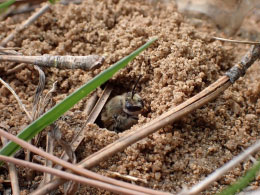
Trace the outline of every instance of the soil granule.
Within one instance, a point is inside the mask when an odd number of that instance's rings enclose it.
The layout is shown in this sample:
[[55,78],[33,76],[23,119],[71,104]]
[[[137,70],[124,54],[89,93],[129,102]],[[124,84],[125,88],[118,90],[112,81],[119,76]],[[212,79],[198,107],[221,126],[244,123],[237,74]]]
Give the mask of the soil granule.
[[[105,0],[101,1],[85,0],[81,5],[56,5],[25,30],[8,43],[7,47],[20,47],[23,55],[83,55],[96,54],[105,56],[105,62],[103,66],[93,71],[73,70],[64,70],[53,68],[43,68],[46,75],[46,88],[45,93],[52,88],[52,84],[57,80],[57,89],[53,99],[57,103],[103,70],[107,68],[145,43],[152,37],[158,37],[158,40],[142,53],[125,68],[115,75],[110,82],[114,85],[114,94],[120,94],[131,90],[137,78],[142,75],[137,90],[144,100],[144,113],[140,115],[138,124],[126,131],[118,134],[101,128],[94,124],[88,124],[86,132],[86,138],[76,153],[78,161],[106,146],[130,131],[158,116],[193,96],[209,85],[214,82],[242,57],[249,46],[238,47],[234,45],[211,40],[217,33],[209,26],[194,27],[178,12],[174,2],[162,3],[128,0]],[[133,145],[91,170],[109,176],[111,171],[147,180],[147,183],[137,182],[137,184],[151,188],[175,193],[180,191],[184,186],[191,186],[198,182],[230,160],[259,139],[260,121],[260,67],[258,61],[248,70],[247,74],[216,99],[173,124],[165,127],[153,134]],[[32,110],[34,96],[38,81],[38,73],[33,67],[29,65],[14,74],[6,75],[6,71],[15,65],[14,63],[0,63],[0,77],[10,84],[22,100],[28,110]],[[29,124],[29,120],[19,107],[14,97],[4,86],[0,85],[0,119],[12,134],[16,134]],[[86,119],[84,111],[88,96],[63,116],[58,122],[59,126],[66,141],[70,142],[75,134],[83,125]],[[217,192],[238,179],[246,170],[252,166],[252,162],[248,160],[243,162],[208,188],[203,194],[211,194]],[[5,37],[29,15],[14,16],[0,22],[0,41]],[[33,183],[38,182],[39,178],[34,181],[26,181],[26,171],[19,169],[20,186],[24,193],[29,193]],[[103,190],[81,186],[79,194],[104,194]],[[258,186],[259,178],[250,185]],[[57,146],[56,156],[61,153],[61,149]],[[8,179],[4,173],[1,179]]]

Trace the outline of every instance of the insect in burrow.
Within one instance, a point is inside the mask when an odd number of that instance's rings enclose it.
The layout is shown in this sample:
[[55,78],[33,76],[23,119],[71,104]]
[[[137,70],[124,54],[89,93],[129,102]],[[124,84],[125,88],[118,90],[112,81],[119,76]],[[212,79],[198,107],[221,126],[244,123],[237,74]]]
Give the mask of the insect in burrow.
[[131,92],[124,93],[124,94],[113,97],[105,106],[101,113],[101,120],[104,126],[108,129],[113,131],[120,132],[130,128],[132,126],[138,122],[138,114],[140,114],[144,106],[143,101],[140,95],[136,93],[135,94],[135,89],[141,77],[139,77],[133,88]]

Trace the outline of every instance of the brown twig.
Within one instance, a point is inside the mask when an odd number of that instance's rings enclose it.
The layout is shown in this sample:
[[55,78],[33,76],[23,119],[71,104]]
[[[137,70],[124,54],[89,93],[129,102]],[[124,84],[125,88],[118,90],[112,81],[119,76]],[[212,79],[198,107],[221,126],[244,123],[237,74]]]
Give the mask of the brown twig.
[[0,54],[3,55],[21,55],[21,53],[17,52],[14,50],[7,49],[3,47],[0,46]]
[[14,73],[21,71],[20,70],[24,69],[25,66],[26,68],[26,64],[20,64],[11,69],[9,69],[6,71],[6,75],[10,75]]
[[96,104],[89,115],[84,126],[89,123],[94,123],[101,111],[108,99],[112,91],[112,86],[109,84],[107,84],[101,96]]
[[48,3],[46,4],[40,9],[25,21],[19,26],[15,28],[16,29],[3,40],[2,41],[0,44],[0,46],[4,47],[7,43],[11,40],[19,33],[26,28],[32,23],[36,20],[43,14],[50,9],[50,5]]
[[21,166],[30,168],[38,171],[45,172],[50,174],[55,175],[64,179],[71,180],[87,185],[107,190],[115,193],[131,195],[134,194],[142,195],[146,195],[146,193],[139,192],[134,190],[127,189],[117,186],[113,186],[113,185],[90,179],[80,176],[70,173],[65,172],[63,171],[48,167],[33,163],[22,160],[16,159],[12,157],[8,157],[6,156],[0,155],[0,160],[6,161],[7,162],[16,164]]
[[128,181],[135,182],[140,182],[148,184],[146,183],[148,183],[146,179],[142,179],[128,175],[124,175],[117,172],[107,171],[107,174],[108,172],[111,176],[116,177],[118,177],[124,179]]
[[[89,169],[93,167],[98,165],[100,162],[104,161],[113,155],[123,150],[130,145],[155,132],[166,125],[172,123],[196,109],[204,105],[218,96],[233,83],[240,77],[244,75],[245,71],[259,58],[260,54],[260,45],[254,45],[244,56],[239,64],[237,64],[228,71],[225,76],[223,76],[215,82],[205,89],[198,94],[189,99],[176,107],[163,114],[157,118],[153,120],[148,123],[116,141],[95,153],[91,155],[79,163],[80,167],[84,167]],[[42,188],[45,189],[51,190],[55,189],[65,181],[57,179]]]
[[243,41],[237,40],[227,39],[219,37],[211,37],[216,40],[228,42],[235,43],[247,44],[252,45],[259,45],[260,43],[260,42],[248,41]]
[[88,100],[84,110],[83,113],[87,116],[88,116],[96,104],[98,97],[96,91],[95,91]]
[[[122,187],[126,189],[132,190],[148,194],[153,194],[157,195],[160,194],[165,195],[169,195],[169,193],[168,193],[157,191],[142,187],[116,180],[106,177],[82,168],[78,167],[59,158],[49,154],[48,153],[43,151],[21,139],[7,132],[6,132],[0,128],[0,135],[18,144],[22,147],[27,149],[37,154],[46,158],[47,159],[51,160],[57,164],[58,164],[74,172],[86,177],[107,183],[111,185],[114,185]],[[46,166],[45,169],[47,168]]]
[[77,68],[85,70],[90,70],[98,67],[103,64],[104,60],[104,57],[96,55],[80,56],[53,56],[49,55],[37,56],[30,56],[10,55],[0,55],[0,61],[6,61],[22,63],[27,63],[36,65],[40,66],[51,67],[64,68],[73,69],[77,69]]
[[[12,163],[7,163],[9,171],[10,178],[11,182],[12,192],[13,195],[20,195],[20,190],[19,186],[18,177],[17,171],[15,165]],[[1,140],[3,145],[7,144],[8,140],[3,137],[1,137]]]
[[[51,132],[48,132],[46,142],[46,152],[52,155],[53,155],[54,145],[54,139]],[[50,174],[44,173],[44,174],[41,184],[43,184],[47,183],[51,181],[52,177]],[[52,161],[47,159],[46,158],[45,165],[47,167],[52,167],[53,165]]]

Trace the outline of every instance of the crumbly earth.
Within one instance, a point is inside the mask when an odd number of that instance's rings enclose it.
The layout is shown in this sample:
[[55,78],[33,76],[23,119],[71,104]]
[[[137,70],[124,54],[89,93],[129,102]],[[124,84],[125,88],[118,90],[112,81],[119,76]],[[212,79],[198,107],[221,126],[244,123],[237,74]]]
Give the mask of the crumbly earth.
[[[51,89],[53,83],[57,80],[57,89],[52,100],[57,103],[100,72],[130,53],[146,42],[152,37],[158,37],[157,41],[142,53],[125,68],[115,75],[111,81],[114,86],[116,94],[120,94],[131,89],[140,74],[141,80],[137,90],[143,98],[145,105],[143,115],[139,115],[139,122],[130,130],[119,134],[100,128],[96,125],[88,125],[85,140],[80,146],[76,153],[78,161],[106,146],[122,136],[188,99],[218,79],[227,70],[238,61],[249,47],[233,45],[210,40],[212,36],[218,35],[210,25],[194,26],[177,11],[175,4],[171,1],[167,3],[126,0],[85,0],[81,5],[58,5],[52,6],[51,10],[8,43],[7,47],[20,47],[23,54],[28,55],[40,55],[44,54],[61,55],[82,55],[97,54],[106,56],[104,65],[94,71],[72,70],[64,70],[53,68],[44,68],[46,79],[45,93]],[[259,138],[260,122],[260,67],[258,61],[248,70],[247,74],[216,99],[171,125],[165,127],[128,148],[91,170],[110,177],[110,171],[132,176],[142,179],[147,180],[147,183],[137,181],[138,185],[174,193],[178,192],[185,186],[191,186],[201,180],[255,142]],[[8,83],[14,89],[29,111],[32,111],[33,99],[39,78],[36,70],[30,65],[26,65],[23,69],[12,74],[5,73],[16,64],[0,62],[0,77]],[[15,98],[4,86],[0,84],[0,118],[1,124],[6,126],[11,134],[16,134],[30,123],[25,113],[21,111]],[[70,142],[76,132],[82,128],[86,119],[84,111],[88,97],[76,105],[58,121],[64,139]],[[252,162],[248,161],[243,162],[208,188],[202,194],[211,194],[217,192],[233,182],[251,166]],[[14,16],[0,22],[0,41],[5,37],[29,15]],[[34,188],[33,184],[39,181],[41,177],[37,177],[30,181],[26,180],[26,169],[19,169],[19,177],[22,193],[28,193]],[[104,190],[81,186],[79,194],[104,194]],[[7,171],[1,167],[1,180],[8,180]],[[258,186],[260,181],[258,177],[251,185]],[[3,184],[0,191],[7,187]],[[45,143],[41,142],[41,147],[45,147]]]

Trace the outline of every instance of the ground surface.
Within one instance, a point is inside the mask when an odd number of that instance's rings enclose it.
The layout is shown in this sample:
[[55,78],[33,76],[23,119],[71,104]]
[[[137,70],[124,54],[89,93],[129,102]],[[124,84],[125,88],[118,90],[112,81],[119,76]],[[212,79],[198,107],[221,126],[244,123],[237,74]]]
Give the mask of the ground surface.
[[[217,35],[222,36],[221,32],[215,32],[213,28],[204,24],[194,28],[177,10],[173,2],[166,4],[150,4],[143,1],[125,0],[91,1],[87,0],[80,5],[56,5],[47,13],[8,43],[9,47],[20,47],[23,54],[30,55],[52,54],[59,55],[79,55],[98,54],[106,56],[105,64],[100,68],[94,71],[48,69],[44,69],[47,78],[46,93],[51,87],[54,81],[58,81],[57,88],[54,98],[56,103],[61,100],[95,75],[102,71],[146,42],[156,35],[159,39],[112,79],[115,88],[115,92],[119,94],[131,89],[139,75],[143,76],[137,90],[144,100],[145,105],[144,114],[139,117],[139,122],[132,130],[165,112],[196,94],[219,78],[227,70],[240,59],[249,46],[238,46],[210,40],[211,36]],[[260,121],[260,67],[258,61],[249,70],[245,76],[224,92],[220,97],[177,122],[162,129],[133,145],[92,170],[109,176],[111,171],[133,176],[147,180],[147,184],[140,182],[139,185],[174,193],[180,191],[183,186],[191,186],[231,159],[236,155],[259,139]],[[0,77],[10,84],[30,111],[38,79],[38,74],[30,65],[15,74],[6,75],[6,71],[14,64],[8,63],[0,63]],[[0,121],[9,127],[9,131],[15,134],[29,124],[29,120],[19,107],[15,99],[6,88],[0,84]],[[131,130],[118,134],[91,125],[88,129],[85,140],[76,153],[79,160],[97,151]],[[88,97],[69,111],[58,123],[65,139],[70,142],[75,132],[81,128],[86,118],[84,111]],[[234,182],[253,163],[246,161],[235,168],[204,192],[206,194],[211,194]],[[7,36],[13,29],[23,21],[25,17],[15,16],[0,22],[0,40]],[[21,188],[28,192],[33,182],[25,180],[26,176],[25,170],[20,169]],[[81,186],[79,194],[104,194],[101,190]],[[251,25],[260,25],[259,21]],[[1,175],[3,179],[8,179],[5,175]],[[252,185],[258,185],[258,179]]]

